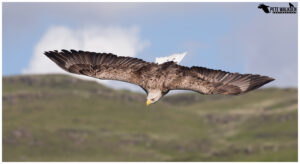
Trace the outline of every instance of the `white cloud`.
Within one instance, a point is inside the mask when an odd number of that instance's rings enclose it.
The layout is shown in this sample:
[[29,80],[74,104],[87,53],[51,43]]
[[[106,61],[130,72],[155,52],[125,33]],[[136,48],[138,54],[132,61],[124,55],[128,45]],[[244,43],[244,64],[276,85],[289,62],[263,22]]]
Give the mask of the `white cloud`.
[[[91,51],[98,52],[106,52],[113,53],[120,56],[129,56],[134,57],[145,48],[149,45],[149,41],[141,40],[139,34],[139,29],[136,27],[129,28],[111,27],[92,27],[74,30],[67,27],[61,26],[54,26],[49,29],[34,48],[34,53],[29,64],[28,68],[22,70],[22,74],[35,74],[58,73],[63,73],[82,78],[91,80],[95,80],[89,77],[71,74],[64,71],[60,68],[43,54],[46,51],[53,50],[70,49]],[[95,79],[115,88],[125,88],[135,90],[138,88],[133,85],[122,82],[114,82],[107,80],[103,81]]]

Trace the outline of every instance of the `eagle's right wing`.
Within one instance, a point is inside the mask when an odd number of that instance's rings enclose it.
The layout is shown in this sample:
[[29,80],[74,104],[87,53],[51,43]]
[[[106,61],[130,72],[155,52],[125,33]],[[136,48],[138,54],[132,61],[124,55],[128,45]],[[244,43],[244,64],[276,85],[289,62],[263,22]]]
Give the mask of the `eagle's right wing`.
[[170,89],[188,90],[192,90],[204,94],[216,94],[235,95],[247,92],[255,89],[260,87],[265,84],[274,80],[274,79],[266,76],[247,74],[232,73],[219,70],[208,69],[203,67],[192,67],[190,68],[182,66],[177,66],[177,72],[175,77],[171,80],[170,85]]
[[106,53],[99,53],[84,51],[77,51],[73,50],[69,51],[65,50],[60,51],[62,52],[54,51],[49,51],[44,53],[48,57],[63,69],[67,71],[72,73],[94,77],[100,79],[113,80],[117,80],[135,84],[141,86],[145,90],[143,86],[143,76],[139,75],[136,71],[141,69],[141,68],[153,65],[153,63],[146,62],[140,59],[129,57],[119,57],[115,55]]

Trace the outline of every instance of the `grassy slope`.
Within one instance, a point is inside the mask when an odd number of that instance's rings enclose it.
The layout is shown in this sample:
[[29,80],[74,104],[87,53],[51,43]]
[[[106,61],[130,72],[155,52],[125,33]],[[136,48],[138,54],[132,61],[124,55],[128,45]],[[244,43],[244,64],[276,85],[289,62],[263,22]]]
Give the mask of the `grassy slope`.
[[109,89],[94,82],[88,82],[61,75],[38,75],[32,76],[3,77],[3,161],[10,161],[297,161],[297,89],[262,89],[239,96],[205,96],[198,94],[190,93],[167,96],[157,103],[147,108],[144,103],[145,95],[137,93]]

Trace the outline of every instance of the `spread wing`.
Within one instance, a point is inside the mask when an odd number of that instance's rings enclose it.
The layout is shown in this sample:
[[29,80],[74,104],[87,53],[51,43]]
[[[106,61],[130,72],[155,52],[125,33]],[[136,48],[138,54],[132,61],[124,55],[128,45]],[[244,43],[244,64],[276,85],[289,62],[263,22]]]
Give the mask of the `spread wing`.
[[83,51],[77,51],[73,50],[69,51],[65,50],[60,51],[62,52],[54,51],[50,51],[43,53],[63,69],[69,72],[77,74],[84,75],[101,79],[113,80],[117,80],[132,83],[141,86],[143,89],[142,83],[143,81],[141,76],[135,72],[141,68],[146,67],[152,64],[144,61],[140,59],[129,57],[119,57],[110,53],[99,53]]
[[176,76],[172,78],[170,84],[170,89],[175,89],[192,90],[200,93],[207,94],[216,94],[235,95],[250,91],[260,87],[269,82],[273,81],[274,79],[266,76],[247,74],[232,73],[219,70],[208,69],[203,67],[192,67],[190,68],[181,66],[177,66],[176,71]]

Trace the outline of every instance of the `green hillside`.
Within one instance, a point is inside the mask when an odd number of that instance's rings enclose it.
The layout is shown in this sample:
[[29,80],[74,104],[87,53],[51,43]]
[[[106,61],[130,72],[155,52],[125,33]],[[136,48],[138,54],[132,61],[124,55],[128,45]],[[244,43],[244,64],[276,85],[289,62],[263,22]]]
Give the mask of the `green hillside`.
[[145,106],[145,94],[132,92],[124,90],[115,90],[102,86],[95,82],[84,81],[63,75],[36,75],[32,76],[25,76],[3,77],[3,161],[297,161],[297,112],[298,106],[297,89],[283,89],[271,88],[258,90],[239,96],[205,96],[195,93],[173,94],[165,97],[157,103],[149,107]]

